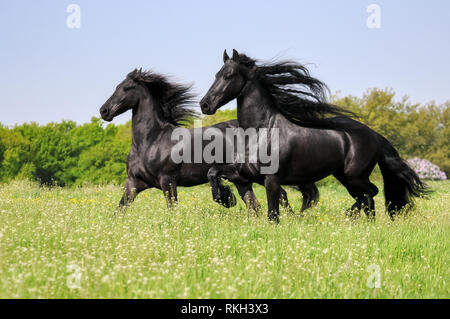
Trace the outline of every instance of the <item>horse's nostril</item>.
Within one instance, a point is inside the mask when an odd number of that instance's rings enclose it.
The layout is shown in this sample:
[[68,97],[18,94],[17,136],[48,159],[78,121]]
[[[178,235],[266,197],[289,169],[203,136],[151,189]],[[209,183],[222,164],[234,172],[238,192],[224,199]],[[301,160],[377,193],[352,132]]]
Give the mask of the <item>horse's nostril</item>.
[[205,102],[204,102],[200,105],[202,110],[208,110],[209,109],[209,105]]
[[101,110],[101,114],[103,115],[107,115],[108,114],[108,110],[105,108]]

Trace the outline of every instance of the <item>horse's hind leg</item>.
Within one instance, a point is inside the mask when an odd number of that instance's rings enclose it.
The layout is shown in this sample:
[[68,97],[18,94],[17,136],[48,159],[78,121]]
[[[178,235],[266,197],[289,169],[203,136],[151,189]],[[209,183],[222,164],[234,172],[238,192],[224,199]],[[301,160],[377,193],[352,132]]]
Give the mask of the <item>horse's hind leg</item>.
[[[319,196],[319,192],[317,186],[314,183],[301,185],[294,187],[294,188],[302,193],[302,203],[301,212],[302,212],[311,207],[314,203],[318,201]],[[288,201],[287,194],[282,187],[280,190],[280,202],[281,206],[288,210],[290,213],[295,214]]]
[[177,202],[177,187],[176,183],[175,178],[174,178],[170,176],[162,176],[159,181],[160,183],[161,190],[162,190],[166,199],[167,206],[169,209],[173,207]]
[[302,192],[303,200],[301,211],[302,212],[311,207],[312,207],[312,205],[318,201],[319,197],[319,191],[317,187],[314,183],[310,183],[312,184],[306,184],[297,186],[297,189],[301,191]]
[[237,189],[248,210],[252,210],[258,215],[260,209],[260,205],[253,191],[251,183],[235,183]]
[[350,209],[346,213],[347,216],[352,217],[355,215],[359,215],[360,210],[363,209],[365,213],[370,220],[375,220],[375,206],[373,198],[378,194],[378,188],[372,183],[370,181],[368,177],[363,178],[361,177],[344,177],[344,178],[335,176],[346,188],[350,194],[356,201]]
[[[242,199],[246,205],[249,210],[253,210],[257,215],[260,209],[260,205],[253,191],[251,183],[235,183],[237,189]],[[303,202],[302,211],[308,208],[312,205],[312,201],[317,198],[318,191],[314,184],[311,185],[314,187],[308,188],[303,188],[299,189],[303,194],[304,199]],[[295,214],[289,202],[286,191],[282,188],[280,188],[280,202],[281,206],[287,210],[290,214]]]
[[294,214],[295,214],[288,200],[287,194],[285,190],[281,187],[280,188],[280,203],[282,207],[286,209],[289,213]]
[[[243,184],[239,183],[235,183],[237,189],[242,199],[246,205],[247,209],[252,210],[258,215],[261,207],[253,191],[251,183],[247,183]],[[289,213],[294,214],[294,212],[289,203],[286,191],[282,187],[280,190],[280,203],[284,208],[288,210]]]

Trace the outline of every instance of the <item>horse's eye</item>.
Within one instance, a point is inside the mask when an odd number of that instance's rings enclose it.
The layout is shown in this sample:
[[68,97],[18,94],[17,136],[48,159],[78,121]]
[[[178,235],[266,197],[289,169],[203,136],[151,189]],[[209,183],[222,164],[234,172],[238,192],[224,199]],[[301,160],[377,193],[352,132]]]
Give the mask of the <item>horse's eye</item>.
[[131,86],[126,86],[123,88],[125,92],[126,91],[130,90],[136,87],[134,86],[136,85],[129,85]]

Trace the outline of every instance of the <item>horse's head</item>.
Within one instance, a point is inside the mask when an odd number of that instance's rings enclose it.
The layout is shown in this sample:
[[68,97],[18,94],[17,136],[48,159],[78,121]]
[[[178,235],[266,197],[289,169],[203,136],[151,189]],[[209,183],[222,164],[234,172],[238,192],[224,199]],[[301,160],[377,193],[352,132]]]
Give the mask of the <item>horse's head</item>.
[[235,50],[233,50],[233,55],[230,59],[225,49],[223,56],[224,65],[222,67],[216,75],[216,79],[206,94],[200,102],[201,109],[204,114],[213,114],[222,106],[239,96],[247,81],[249,73],[249,69],[243,65],[239,53]]
[[135,69],[127,75],[126,79],[121,82],[116,88],[116,89],[112,95],[99,110],[102,118],[106,121],[112,121],[114,117],[121,114],[130,109],[132,109],[138,105],[144,89],[145,89],[140,83],[142,76],[142,70]]

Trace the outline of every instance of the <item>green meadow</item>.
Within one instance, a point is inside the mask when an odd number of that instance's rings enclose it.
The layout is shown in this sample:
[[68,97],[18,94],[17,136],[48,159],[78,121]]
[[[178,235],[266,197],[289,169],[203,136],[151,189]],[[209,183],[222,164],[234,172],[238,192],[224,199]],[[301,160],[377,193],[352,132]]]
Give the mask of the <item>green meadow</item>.
[[[393,222],[385,214],[382,191],[376,198],[377,216],[376,222],[369,222],[363,215],[355,220],[346,219],[343,211],[354,203],[343,187],[333,183],[323,184],[319,188],[322,197],[315,207],[295,216],[282,210],[280,225],[267,222],[264,189],[258,186],[255,190],[263,208],[260,215],[249,214],[240,200],[235,208],[226,209],[213,202],[208,185],[179,189],[179,203],[175,209],[167,210],[163,194],[158,190],[144,191],[125,213],[113,216],[121,195],[121,186],[43,187],[31,182],[13,182],[0,184],[0,298],[450,298],[450,223],[450,181],[428,182],[434,191],[429,200],[417,199],[415,208]],[[301,193],[288,188],[288,195],[294,209],[297,213],[301,206]]]

